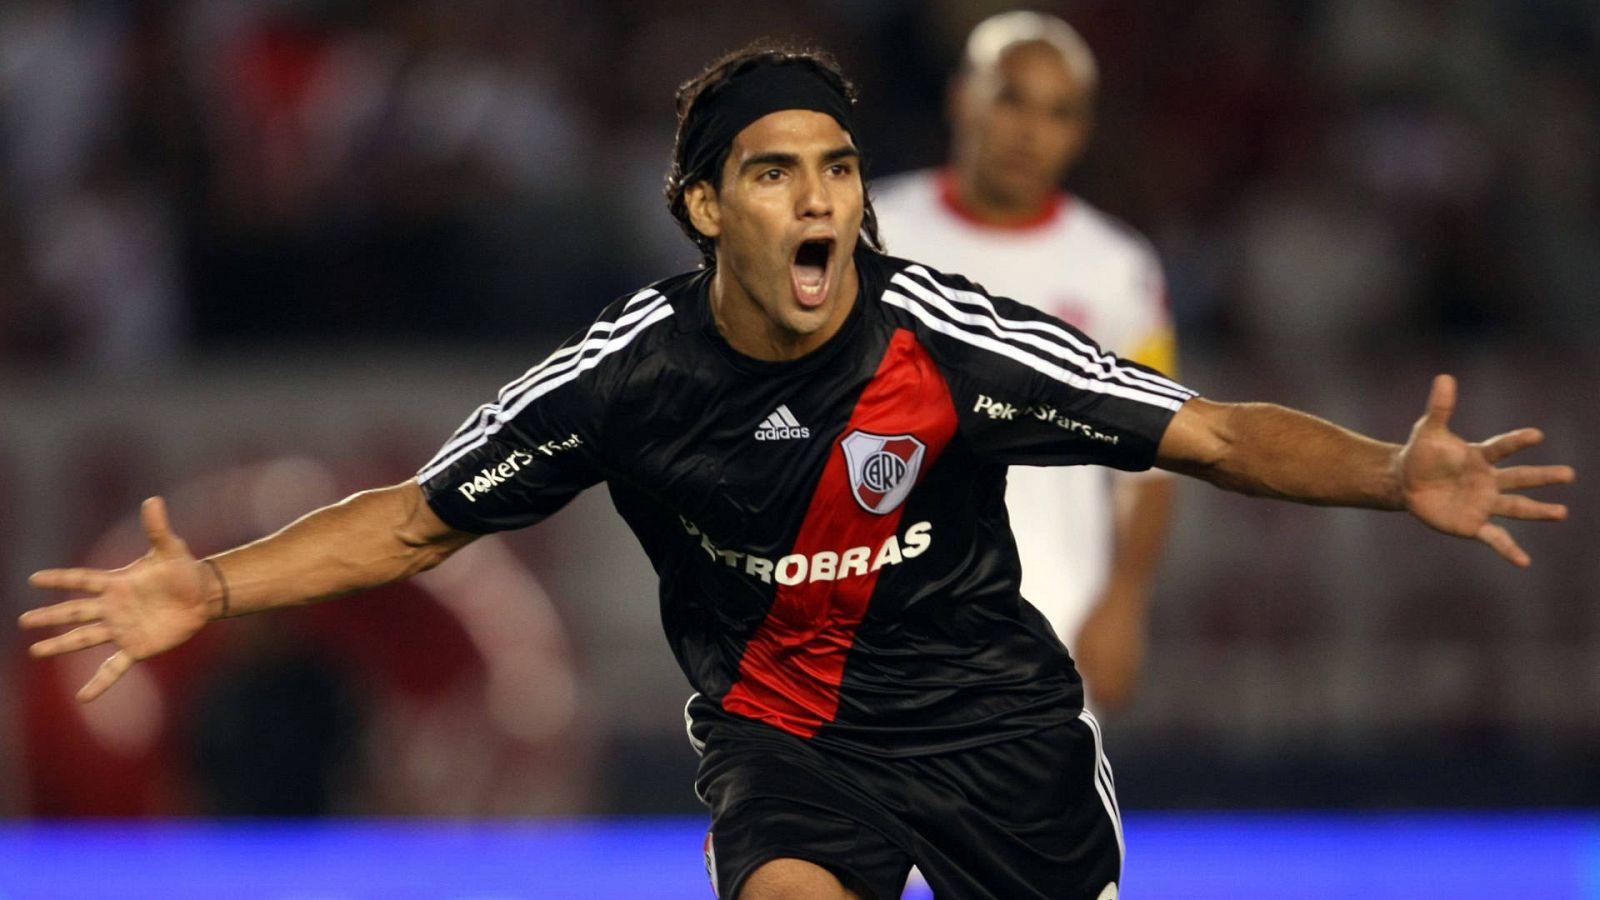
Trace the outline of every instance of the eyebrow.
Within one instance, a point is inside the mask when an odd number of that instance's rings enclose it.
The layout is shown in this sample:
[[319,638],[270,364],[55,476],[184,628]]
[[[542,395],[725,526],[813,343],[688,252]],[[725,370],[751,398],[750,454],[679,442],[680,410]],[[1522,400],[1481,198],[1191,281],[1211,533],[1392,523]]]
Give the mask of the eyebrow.
[[[793,153],[773,151],[754,155],[741,163],[740,170],[744,171],[754,167],[773,165],[791,167],[800,164],[800,155]],[[826,152],[822,159],[824,165],[846,159],[859,158],[860,154],[857,149],[848,145],[842,145]]]

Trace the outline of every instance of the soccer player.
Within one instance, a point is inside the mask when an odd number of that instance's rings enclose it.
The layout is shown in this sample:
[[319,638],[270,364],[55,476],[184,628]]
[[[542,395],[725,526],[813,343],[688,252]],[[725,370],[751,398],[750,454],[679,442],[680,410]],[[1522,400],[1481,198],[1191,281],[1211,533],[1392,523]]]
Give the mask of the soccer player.
[[1570,467],[1495,465],[1541,438],[1527,428],[1471,445],[1448,430],[1455,382],[1441,375],[1407,444],[1383,444],[1281,406],[1209,402],[1146,368],[1110,356],[1077,331],[1027,306],[985,294],[963,279],[879,253],[851,113],[855,90],[823,55],[753,47],[721,59],[682,88],[668,207],[705,255],[706,265],[612,302],[594,323],[473,413],[415,478],[313,512],[267,538],[196,561],[154,498],[141,511],[152,550],[122,570],[60,569],[34,574],[32,584],[86,595],[22,614],[24,627],[77,626],[31,646],[42,657],[111,643],[116,649],[79,695],[97,698],[137,661],[178,645],[211,620],[345,594],[431,568],[483,533],[534,524],[602,479],[659,573],[662,620],[670,646],[695,692],[685,710],[691,742],[702,757],[694,788],[713,813],[706,858],[718,896],[747,900],[896,897],[914,861],[940,896],[1114,898],[1121,870],[1122,836],[1110,771],[1072,666],[1041,614],[1022,601],[1001,492],[1008,463],[1101,463],[1132,470],[1155,463],[1240,491],[1317,503],[1408,510],[1435,529],[1481,540],[1520,566],[1529,559],[1495,518],[1558,519],[1566,509],[1510,492],[1572,479]]
[[[952,135],[949,167],[903,174],[874,185],[873,199],[889,250],[898,256],[930,261],[982,284],[987,290],[1036,306],[1092,335],[1102,348],[1171,376],[1175,375],[1176,349],[1160,265],[1148,242],[1083,199],[1063,193],[1060,182],[1082,152],[1090,134],[1097,77],[1095,57],[1076,31],[1059,18],[1028,11],[1011,11],[984,20],[971,33],[948,100]],[[1144,655],[1147,593],[1169,527],[1174,491],[1171,477],[1161,472],[1124,473],[1081,467],[1012,467],[1005,498],[1022,564],[1022,595],[1042,611],[1074,656],[1092,703],[1102,709],[1124,705],[1135,688]]]

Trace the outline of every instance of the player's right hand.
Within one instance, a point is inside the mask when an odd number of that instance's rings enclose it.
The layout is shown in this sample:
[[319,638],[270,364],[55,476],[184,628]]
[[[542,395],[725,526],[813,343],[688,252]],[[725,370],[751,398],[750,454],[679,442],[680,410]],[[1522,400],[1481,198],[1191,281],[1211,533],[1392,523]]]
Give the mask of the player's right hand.
[[29,583],[36,587],[77,592],[86,596],[24,612],[18,621],[24,629],[76,625],[71,631],[31,644],[30,653],[36,657],[51,657],[111,643],[118,649],[77,693],[78,700],[86,703],[101,695],[137,662],[178,646],[200,630],[211,617],[209,598],[220,587],[207,568],[191,554],[185,542],[170,530],[164,501],[159,497],[146,500],[141,507],[141,522],[150,543],[149,553],[127,566],[112,571],[85,568],[51,569],[32,574]]

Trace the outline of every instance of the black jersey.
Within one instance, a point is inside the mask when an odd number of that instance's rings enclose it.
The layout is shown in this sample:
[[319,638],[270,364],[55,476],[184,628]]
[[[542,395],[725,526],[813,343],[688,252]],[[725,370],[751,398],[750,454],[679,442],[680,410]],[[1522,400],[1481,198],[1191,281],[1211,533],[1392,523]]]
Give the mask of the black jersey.
[[855,254],[861,292],[844,325],[825,345],[797,361],[757,361],[735,351],[718,333],[708,309],[708,270],[673,277],[609,305],[595,322],[476,411],[417,476],[434,511],[452,527],[481,533],[530,525],[555,512],[581,490],[603,480],[659,575],[661,615],[671,649],[706,710],[763,721],[796,735],[880,754],[904,754],[975,745],[1073,721],[1082,705],[1081,686],[1067,654],[1045,619],[1019,595],[1019,565],[1003,501],[1007,464],[1101,464],[1132,470],[1147,468],[1171,416],[1192,392],[1143,367],[1118,359],[1065,323],[952,276],[862,249]]

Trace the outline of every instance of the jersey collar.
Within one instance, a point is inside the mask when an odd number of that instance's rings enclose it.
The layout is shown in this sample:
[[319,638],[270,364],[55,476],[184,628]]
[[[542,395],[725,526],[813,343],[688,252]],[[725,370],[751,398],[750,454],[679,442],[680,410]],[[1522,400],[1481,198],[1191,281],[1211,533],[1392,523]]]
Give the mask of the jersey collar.
[[1001,232],[1027,232],[1041,229],[1055,222],[1067,206],[1069,198],[1064,192],[1056,191],[1035,215],[1015,222],[1000,224],[983,219],[961,199],[954,174],[949,168],[939,169],[936,178],[937,191],[941,206],[964,222],[978,228]]

